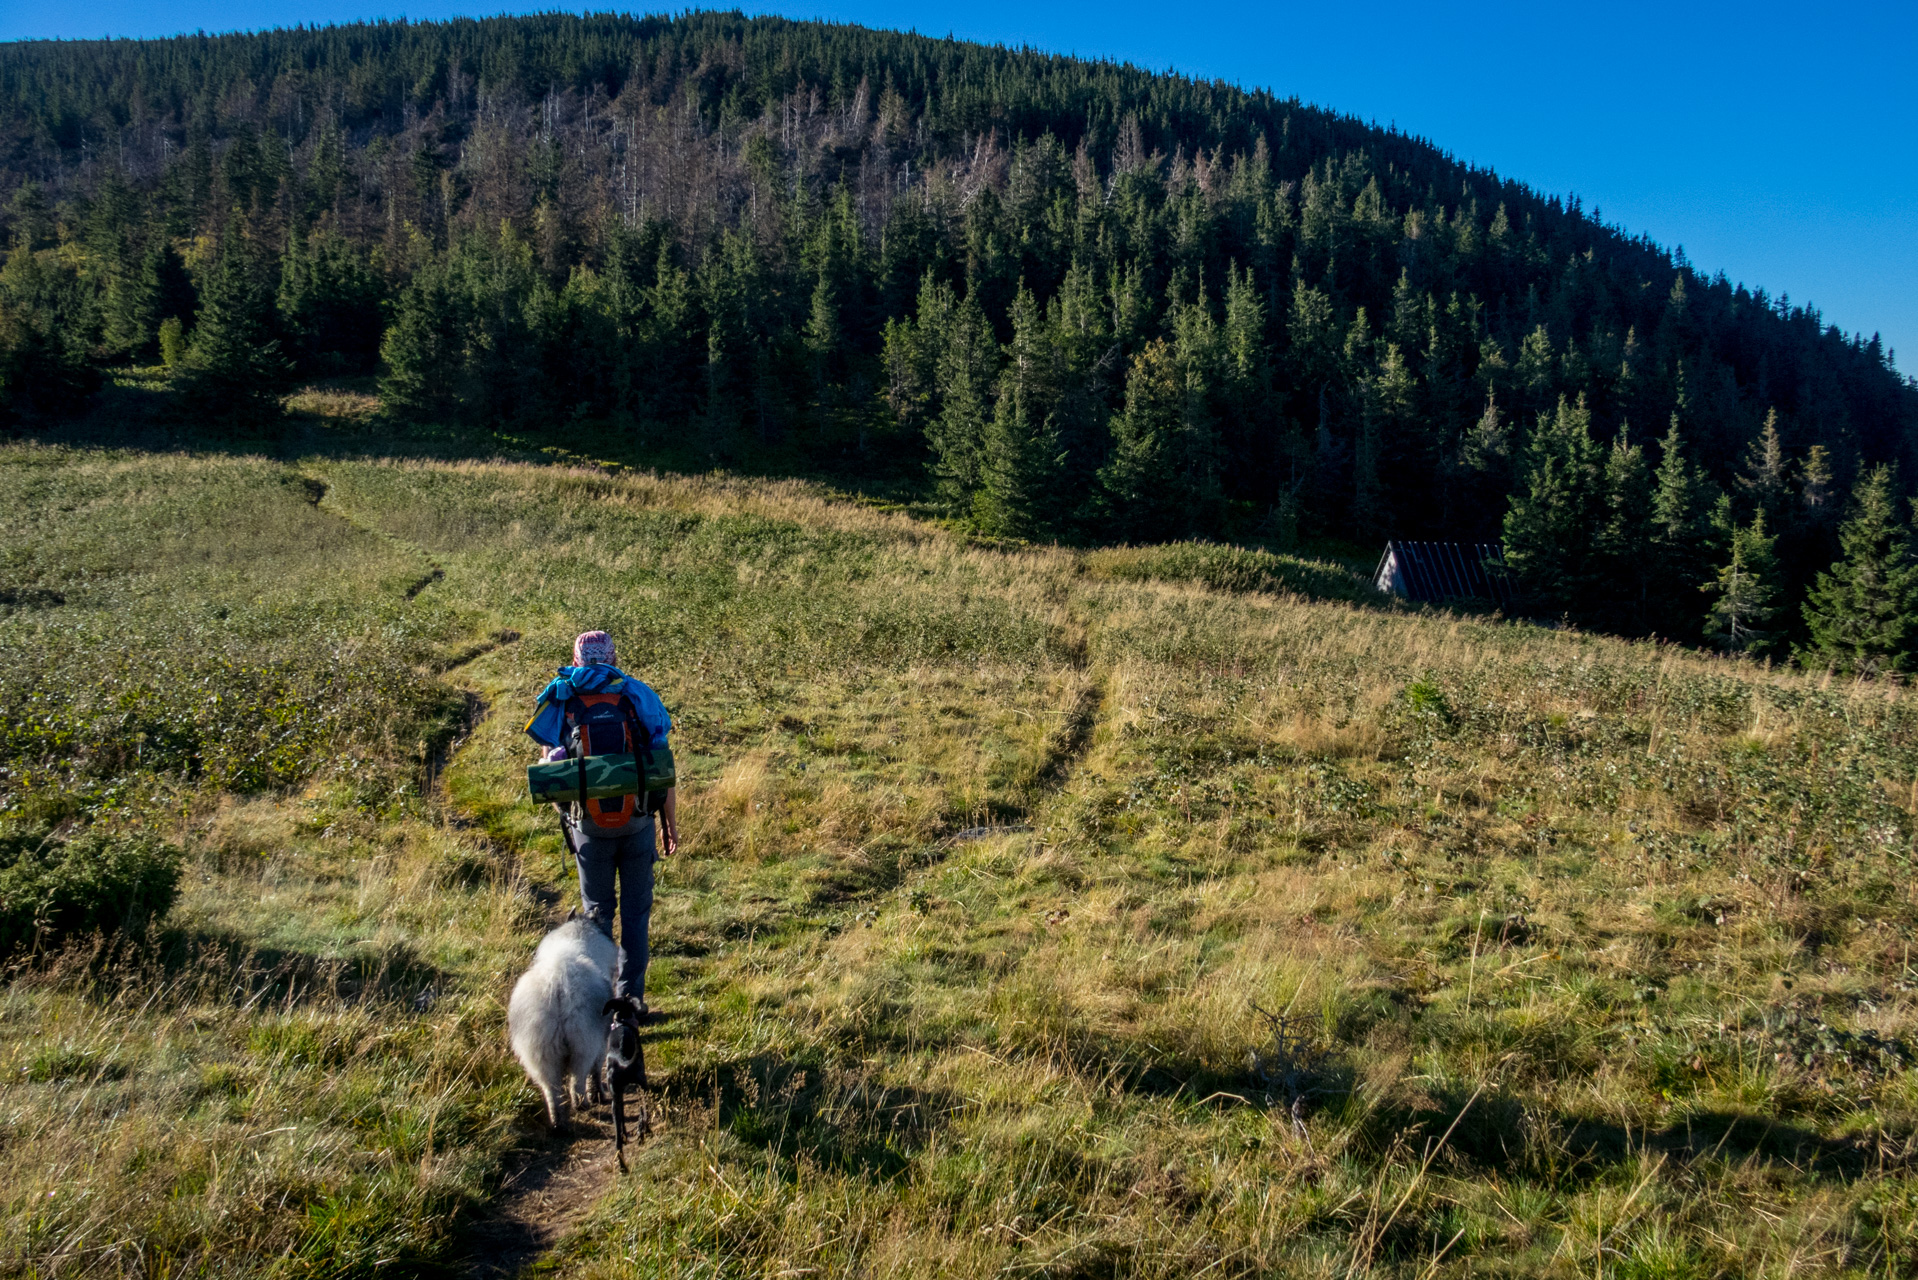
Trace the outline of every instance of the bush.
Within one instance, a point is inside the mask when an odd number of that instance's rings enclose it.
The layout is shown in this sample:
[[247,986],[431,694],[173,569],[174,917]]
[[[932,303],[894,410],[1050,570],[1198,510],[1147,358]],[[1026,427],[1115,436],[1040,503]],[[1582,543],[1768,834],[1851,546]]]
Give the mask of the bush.
[[1385,600],[1368,578],[1336,564],[1229,545],[1198,542],[1183,542],[1154,545],[1104,548],[1087,554],[1083,563],[1091,576],[1126,581],[1156,580],[1193,582],[1224,593],[1261,592],[1298,595],[1306,598],[1377,604]]
[[30,946],[51,946],[77,935],[138,929],[165,915],[174,901],[181,872],[182,851],[148,835],[111,835],[91,830],[70,840],[58,840],[43,830],[0,832],[0,956]]

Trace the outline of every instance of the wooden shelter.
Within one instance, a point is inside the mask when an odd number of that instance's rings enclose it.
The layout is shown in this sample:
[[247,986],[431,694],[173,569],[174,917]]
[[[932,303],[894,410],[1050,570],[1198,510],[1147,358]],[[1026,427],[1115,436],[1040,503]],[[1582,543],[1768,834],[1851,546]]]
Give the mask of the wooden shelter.
[[1413,601],[1434,603],[1450,600],[1487,600],[1504,609],[1511,604],[1512,589],[1499,544],[1476,543],[1390,541],[1382,556],[1373,581],[1379,590]]

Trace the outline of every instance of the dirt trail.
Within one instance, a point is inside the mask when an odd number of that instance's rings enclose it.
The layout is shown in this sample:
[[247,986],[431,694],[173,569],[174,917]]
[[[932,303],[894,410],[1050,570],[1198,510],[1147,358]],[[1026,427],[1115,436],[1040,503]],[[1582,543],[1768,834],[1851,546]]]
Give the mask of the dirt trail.
[[555,1246],[592,1211],[617,1177],[610,1123],[595,1114],[576,1117],[571,1133],[544,1138],[540,1145],[519,1153],[519,1160],[505,1176],[486,1214],[470,1222],[464,1233],[464,1274],[480,1280],[500,1280],[517,1276]]
[[[540,1127],[525,1134],[526,1144],[514,1152],[490,1203],[460,1228],[460,1271],[476,1280],[502,1280],[523,1274],[588,1216],[617,1177],[609,1110],[603,1105],[576,1113],[569,1130],[554,1135]],[[518,631],[501,629],[446,657],[437,674],[461,687],[468,703],[464,726],[439,759],[429,762],[429,789],[454,823],[479,834],[479,826],[458,810],[442,781],[446,768],[471,743],[480,725],[494,710],[482,691],[462,678],[464,667],[520,639]],[[424,561],[425,571],[404,590],[409,602],[444,578],[445,568],[427,549],[384,532],[346,512],[333,497],[331,485],[318,476],[302,477],[312,504]],[[528,881],[535,897],[548,911],[551,925],[558,923],[557,904],[563,896],[550,885]],[[519,863],[518,852],[486,836],[503,862]]]
[[[462,1225],[460,1272],[477,1280],[499,1280],[520,1275],[563,1240],[589,1214],[617,1178],[609,1110],[603,1106],[582,1108],[573,1118],[570,1130],[556,1135],[539,1128],[525,1134],[526,1145],[514,1152],[489,1205]],[[518,632],[500,632],[459,654],[439,673],[459,685],[468,699],[468,723],[435,773],[436,784],[455,756],[469,745],[481,723],[494,710],[481,691],[461,679],[461,668],[518,639]],[[560,922],[557,905],[563,896],[550,885],[528,881],[535,897],[548,911],[550,925]],[[442,782],[433,791],[453,821],[478,833],[480,829],[458,810]],[[517,865],[518,852],[487,836],[497,855]]]

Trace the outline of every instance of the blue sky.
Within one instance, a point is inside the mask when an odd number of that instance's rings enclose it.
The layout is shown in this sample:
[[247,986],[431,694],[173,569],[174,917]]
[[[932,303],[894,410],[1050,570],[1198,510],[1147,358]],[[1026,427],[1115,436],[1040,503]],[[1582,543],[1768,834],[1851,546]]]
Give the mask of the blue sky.
[[[1459,156],[1554,194],[1577,193],[1608,221],[1684,248],[1694,265],[1816,306],[1845,330],[1881,333],[1906,373],[1918,372],[1918,4],[1619,3],[1603,7],[1491,0],[1468,6],[1377,0],[1367,4],[1078,2],[802,0],[747,10],[863,23],[1096,56],[1266,88],[1421,135]],[[0,38],[140,36],[403,16],[419,19],[502,11],[497,5],[440,0],[161,0],[55,4],[45,0],[0,0]]]

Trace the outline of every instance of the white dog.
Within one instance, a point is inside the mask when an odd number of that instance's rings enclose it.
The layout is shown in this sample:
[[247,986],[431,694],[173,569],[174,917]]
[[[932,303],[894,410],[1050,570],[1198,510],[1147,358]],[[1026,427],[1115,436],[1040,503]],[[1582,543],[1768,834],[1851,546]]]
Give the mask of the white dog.
[[573,918],[548,933],[537,948],[532,965],[514,986],[508,1009],[508,1029],[511,1048],[545,1099],[551,1126],[559,1128],[563,1099],[576,1103],[589,1092],[596,1103],[601,1095],[599,1073],[607,1042],[603,1010],[613,996],[613,978],[620,960],[619,948],[587,918]]

